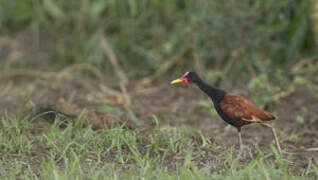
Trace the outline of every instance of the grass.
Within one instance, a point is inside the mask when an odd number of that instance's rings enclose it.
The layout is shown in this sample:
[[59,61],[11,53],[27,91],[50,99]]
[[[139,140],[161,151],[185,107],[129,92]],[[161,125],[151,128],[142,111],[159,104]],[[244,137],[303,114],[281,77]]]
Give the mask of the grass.
[[308,167],[296,170],[290,169],[289,158],[281,159],[275,149],[271,152],[263,152],[259,150],[255,153],[247,155],[247,160],[242,161],[236,160],[237,150],[231,149],[226,153],[220,153],[220,147],[212,142],[201,133],[191,131],[184,127],[174,128],[167,126],[161,127],[160,120],[154,117],[155,128],[151,129],[144,128],[138,129],[129,129],[122,125],[114,123],[109,129],[94,130],[89,126],[83,127],[78,123],[69,123],[62,129],[61,124],[65,122],[57,118],[53,124],[45,123],[41,120],[30,122],[27,118],[2,116],[0,124],[0,179],[234,179],[297,179],[310,178],[314,179],[318,177],[318,165],[314,160],[308,159]]

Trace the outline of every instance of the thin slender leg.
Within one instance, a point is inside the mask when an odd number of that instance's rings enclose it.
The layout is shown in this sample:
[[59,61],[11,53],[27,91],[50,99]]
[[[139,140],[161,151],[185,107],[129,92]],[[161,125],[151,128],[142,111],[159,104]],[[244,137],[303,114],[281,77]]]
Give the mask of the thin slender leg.
[[274,136],[276,146],[280,154],[281,157],[282,155],[282,153],[278,137],[276,131],[274,127],[268,124],[264,123],[261,124],[267,127],[271,128],[272,132]]
[[238,155],[236,159],[237,160],[241,159],[243,151],[243,146],[241,134],[241,128],[237,128],[238,132],[237,130],[238,134],[238,138],[240,149]]
[[279,151],[280,155],[281,156],[282,156],[282,152],[279,141],[276,131],[274,127],[271,127],[273,135],[274,135],[276,146]]
[[238,138],[240,147],[240,151],[244,150],[243,149],[243,146],[241,134],[241,128],[238,128]]

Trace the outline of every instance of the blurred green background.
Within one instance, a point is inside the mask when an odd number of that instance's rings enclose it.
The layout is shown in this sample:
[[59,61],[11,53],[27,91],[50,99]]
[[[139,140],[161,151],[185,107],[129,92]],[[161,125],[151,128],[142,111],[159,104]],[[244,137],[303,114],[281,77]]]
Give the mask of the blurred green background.
[[[315,1],[301,0],[282,1],[272,0],[263,0],[259,1],[247,0],[242,1],[232,0],[174,0],[32,0],[0,0],[0,36],[17,41],[20,56],[15,57],[9,67],[29,67],[46,69],[52,65],[58,69],[77,63],[87,63],[95,66],[110,76],[113,74],[112,67],[109,63],[100,42],[101,38],[105,37],[116,55],[120,65],[129,78],[138,79],[152,75],[159,69],[171,61],[175,61],[175,66],[171,67],[168,72],[178,74],[186,70],[200,71],[213,79],[224,76],[230,79],[257,77],[260,73],[270,77],[278,72],[289,70],[290,66],[305,57],[313,57],[315,53],[315,26],[314,11]],[[12,53],[15,49],[9,49],[3,42],[0,54],[0,65],[7,64],[9,51]],[[15,59],[22,59],[25,61],[19,61]]]
[[[71,179],[103,179],[200,179],[282,179],[318,179],[317,147],[318,143],[318,59],[316,46],[318,41],[318,0],[0,0],[0,179]],[[182,75],[186,71],[196,71],[208,83],[246,97],[259,107],[275,115],[278,120],[274,122],[284,154],[280,157],[269,131],[260,126],[248,126],[243,132],[244,151],[242,159],[235,146],[237,142],[236,129],[226,125],[218,116],[210,100],[196,88],[181,86],[170,86],[170,81]]]

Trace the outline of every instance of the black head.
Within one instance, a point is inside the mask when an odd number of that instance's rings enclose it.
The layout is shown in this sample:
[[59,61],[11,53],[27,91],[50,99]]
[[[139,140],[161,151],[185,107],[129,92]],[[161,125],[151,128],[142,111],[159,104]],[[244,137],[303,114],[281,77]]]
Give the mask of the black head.
[[198,75],[196,74],[198,73],[192,72],[186,72],[183,76],[171,82],[171,84],[174,84],[182,82],[186,83],[190,82],[191,83],[196,83],[200,81],[200,79]]

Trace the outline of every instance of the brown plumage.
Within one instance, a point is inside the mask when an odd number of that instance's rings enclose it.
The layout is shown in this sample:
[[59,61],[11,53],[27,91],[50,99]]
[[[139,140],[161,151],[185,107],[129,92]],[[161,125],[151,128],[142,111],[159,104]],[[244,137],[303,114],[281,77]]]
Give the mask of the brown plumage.
[[223,99],[220,103],[220,107],[225,114],[230,118],[239,121],[254,122],[258,122],[274,120],[275,118],[274,116],[256,107],[249,101],[241,96],[230,93],[226,93]]

